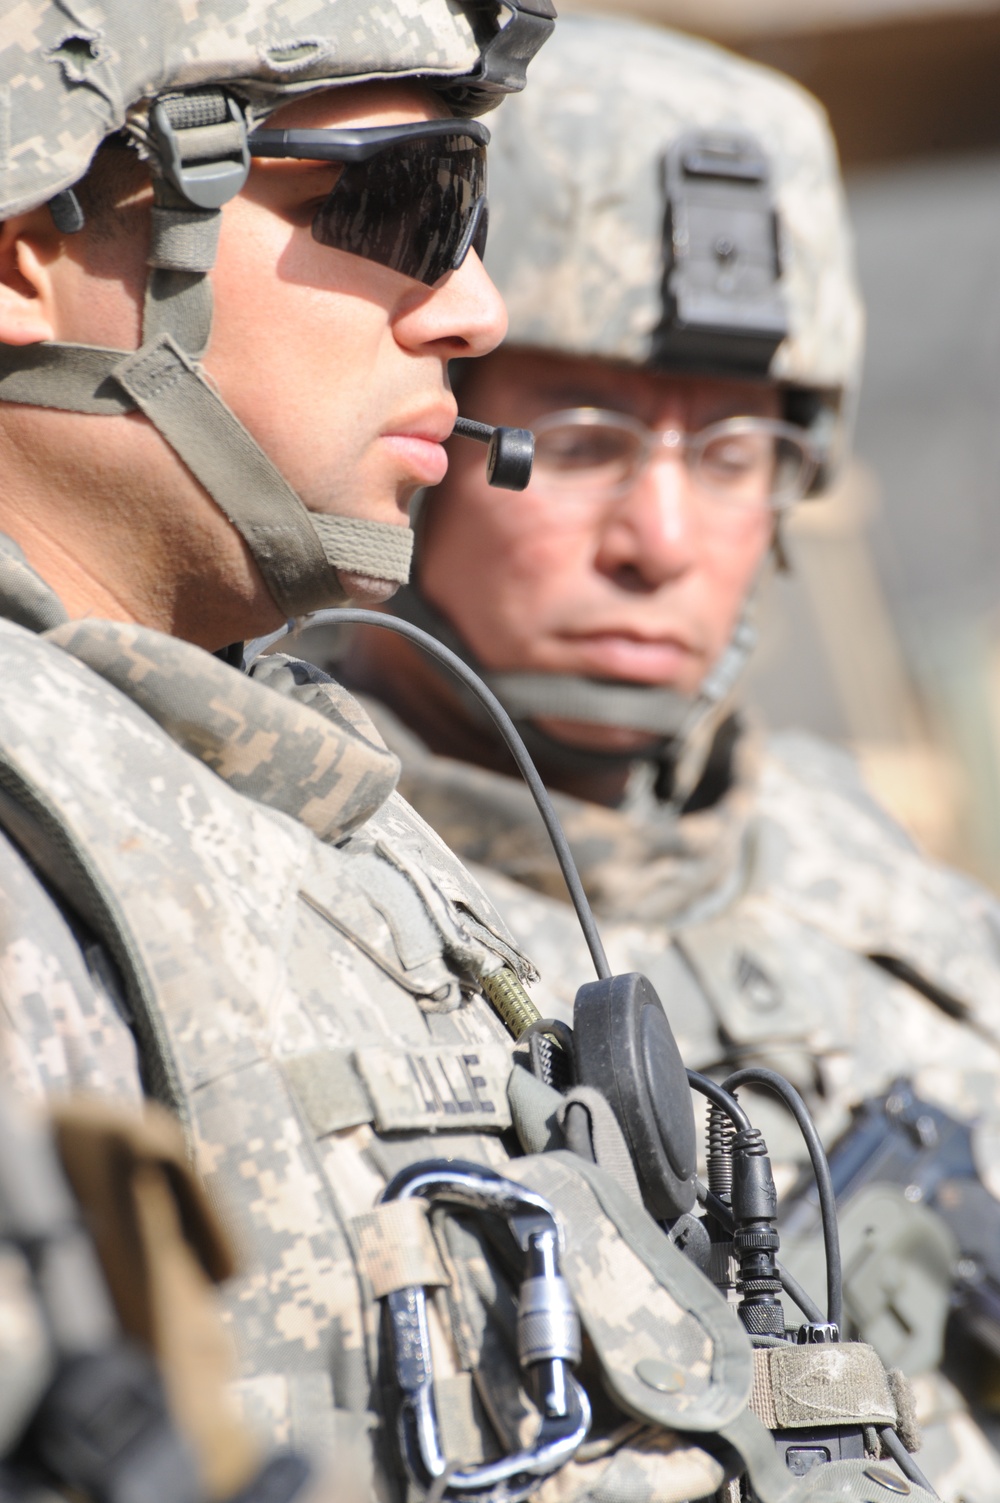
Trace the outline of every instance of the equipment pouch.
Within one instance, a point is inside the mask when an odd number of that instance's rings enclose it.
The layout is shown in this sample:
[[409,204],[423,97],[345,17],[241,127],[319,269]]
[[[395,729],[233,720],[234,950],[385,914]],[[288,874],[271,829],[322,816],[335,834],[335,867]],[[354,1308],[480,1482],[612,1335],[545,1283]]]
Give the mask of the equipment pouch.
[[672,1245],[654,1220],[603,1170],[572,1153],[560,1150],[513,1160],[506,1168],[507,1175],[544,1196],[558,1213],[566,1239],[562,1266],[584,1329],[594,1349],[605,1388],[621,1410],[637,1419],[673,1431],[697,1433],[711,1450],[714,1437],[738,1453],[762,1503],[779,1503],[793,1492],[794,1479],[779,1465],[771,1436],[746,1407],[754,1372],[751,1345],[738,1320],[698,1269]]
[[225,1388],[235,1363],[219,1319],[211,1286],[233,1273],[233,1261],[227,1238],[187,1161],[180,1126],[164,1111],[150,1106],[142,1115],[128,1114],[97,1101],[77,1099],[59,1104],[52,1113],[55,1138],[62,1164],[91,1232],[124,1332],[156,1356],[174,1420],[195,1455],[206,1500],[227,1499],[247,1486],[260,1464],[257,1448],[232,1411]]

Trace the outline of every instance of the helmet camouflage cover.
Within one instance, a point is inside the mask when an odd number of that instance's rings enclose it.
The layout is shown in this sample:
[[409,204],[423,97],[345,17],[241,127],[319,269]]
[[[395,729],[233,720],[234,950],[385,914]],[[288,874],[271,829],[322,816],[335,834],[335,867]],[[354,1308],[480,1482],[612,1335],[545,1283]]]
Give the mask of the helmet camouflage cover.
[[[32,207],[79,180],[103,138],[126,125],[142,140],[151,100],[165,92],[223,83],[260,119],[287,98],[345,83],[416,76],[443,94],[457,114],[475,114],[492,107],[505,92],[523,86],[525,65],[551,29],[554,10],[545,0],[353,0],[143,0],[0,0],[0,114],[5,148],[0,158],[0,219]],[[500,26],[504,12],[512,12],[507,26]]]
[[[834,143],[821,106],[791,80],[704,42],[636,22],[577,16],[563,19],[532,71],[532,89],[500,112],[491,144],[491,232],[487,266],[509,305],[509,343],[578,355],[592,355],[637,365],[685,369],[685,360],[664,347],[665,277],[678,250],[676,205],[669,206],[671,158],[684,143],[735,133],[759,147],[777,227],[777,293],[784,308],[784,334],[758,373],[821,397],[812,421],[825,448],[858,382],[864,323],[853,263],[852,243]],[[739,282],[741,256],[750,262],[760,245],[740,244],[738,195],[734,195],[730,221],[736,228],[736,258],[720,255],[709,272],[717,292]],[[711,363],[723,373],[730,364],[724,353]]]

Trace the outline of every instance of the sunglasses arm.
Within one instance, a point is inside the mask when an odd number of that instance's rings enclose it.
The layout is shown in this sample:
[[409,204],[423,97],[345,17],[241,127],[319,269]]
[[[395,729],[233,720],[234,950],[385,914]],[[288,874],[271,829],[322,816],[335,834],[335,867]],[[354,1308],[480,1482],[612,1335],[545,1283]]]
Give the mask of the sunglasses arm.
[[534,453],[534,436],[528,429],[497,427],[458,417],[454,425],[453,436],[468,438],[488,445],[486,464],[488,483],[492,486],[518,491],[524,490],[530,482]]

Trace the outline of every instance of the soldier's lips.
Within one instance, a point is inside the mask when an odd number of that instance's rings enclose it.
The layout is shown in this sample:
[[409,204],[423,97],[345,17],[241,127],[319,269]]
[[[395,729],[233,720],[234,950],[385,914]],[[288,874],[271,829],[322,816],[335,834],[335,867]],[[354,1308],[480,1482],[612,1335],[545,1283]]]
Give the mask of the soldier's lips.
[[445,477],[448,467],[448,457],[442,443],[438,440],[411,433],[391,433],[382,435],[382,441],[391,452],[405,472],[408,479],[421,486],[433,486],[439,484]]
[[618,678],[640,683],[661,684],[672,683],[689,671],[694,653],[686,643],[675,637],[647,638],[617,632],[603,632],[568,638],[574,661],[574,671],[590,676]]

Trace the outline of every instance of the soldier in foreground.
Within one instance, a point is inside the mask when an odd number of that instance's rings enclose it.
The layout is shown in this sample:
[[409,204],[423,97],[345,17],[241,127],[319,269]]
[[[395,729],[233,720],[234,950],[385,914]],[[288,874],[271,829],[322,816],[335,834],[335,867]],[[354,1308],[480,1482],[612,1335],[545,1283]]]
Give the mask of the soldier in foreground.
[[[285,1451],[262,1463],[257,1445],[236,1420],[224,1387],[231,1374],[231,1354],[210,1289],[234,1270],[231,1246],[187,1160],[182,1133],[168,1114],[152,1106],[141,1114],[83,1099],[64,1101],[43,1121],[0,1091],[0,1453],[6,1498],[38,1497],[40,1485],[99,1503],[155,1498],[160,1503],[304,1503],[310,1471],[303,1458]],[[314,1478],[315,1496],[329,1498],[333,1478]]]
[[[447,363],[487,353],[503,336],[504,310],[477,257],[485,225],[484,128],[472,117],[523,84],[525,66],[552,26],[549,1],[378,0],[360,7],[318,0],[198,4],[5,6],[0,27],[6,150],[0,163],[0,637],[1,1042],[6,1076],[37,1096],[79,1088],[130,1103],[150,1094],[180,1118],[213,1197],[231,1214],[245,1271],[228,1300],[245,1415],[278,1441],[333,1455],[339,1499],[596,1497],[681,1503],[748,1473],[761,1503],[782,1503],[801,1491],[749,1407],[754,1354],[734,1314],[613,1173],[557,1147],[561,1097],[511,1058],[513,1022],[527,1014],[531,966],[474,880],[394,790],[399,767],[356,702],[320,673],[279,653],[240,673],[243,641],[324,604],[386,597],[408,573],[407,501],[442,477],[455,411]],[[880,1365],[876,1405],[851,1406],[855,1460],[812,1479],[812,1495],[866,1497],[879,1487],[879,1441],[863,1424],[895,1425],[898,1410]]]
[[[702,44],[629,23],[571,17],[539,62],[531,92],[506,107],[494,138],[490,262],[512,319],[505,347],[459,377],[463,412],[537,431],[535,479],[521,498],[488,491],[469,444],[454,442],[448,478],[422,505],[416,581],[389,608],[432,632],[481,671],[525,733],[556,801],[618,969],[651,975],[668,1009],[688,1065],[720,1074],[754,1062],[782,1070],[806,1097],[829,1144],[846,1130],[851,1107],[908,1076],[882,1123],[935,1123],[921,1099],[970,1122],[975,1163],[988,1170],[1000,1059],[1000,912],[990,894],[926,861],[867,793],[847,756],[804,735],[763,738],[734,707],[732,691],[750,649],[753,597],[789,507],[825,490],[843,459],[859,375],[862,319],[834,147],[818,107],[788,81]],[[487,722],[446,673],[404,641],[359,632],[342,667],[404,765],[402,791],[457,851],[490,869],[482,879],[549,982],[549,1010],[568,1019],[577,942],[559,874],[529,798]],[[889,1361],[915,1375],[925,1442],[920,1463],[948,1499],[980,1503],[1000,1495],[1000,1464],[967,1406],[986,1428],[998,1330],[986,1320],[987,1347],[949,1327],[947,1373],[940,1371],[957,1269],[994,1286],[906,1176],[844,1220],[848,1315]],[[790,1185],[804,1156],[797,1133],[775,1104],[754,1108]],[[982,1185],[983,1246],[997,1245],[998,1207]],[[956,1164],[927,1145],[932,1180],[977,1171]]]

